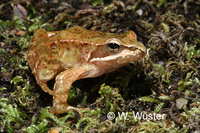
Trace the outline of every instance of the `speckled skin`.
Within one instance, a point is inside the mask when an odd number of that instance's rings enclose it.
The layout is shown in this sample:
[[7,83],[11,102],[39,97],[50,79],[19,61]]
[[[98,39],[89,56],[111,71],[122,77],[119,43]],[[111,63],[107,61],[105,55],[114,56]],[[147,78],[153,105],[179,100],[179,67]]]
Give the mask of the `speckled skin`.
[[[27,58],[29,64],[33,74],[34,74],[38,84],[39,84],[43,91],[47,92],[53,96],[53,105],[50,109],[50,112],[55,113],[64,113],[74,109],[81,113],[79,109],[68,105],[67,102],[70,87],[75,80],[91,77],[96,77],[105,73],[110,72],[132,61],[136,61],[140,59],[145,56],[146,52],[146,48],[141,43],[137,42],[135,33],[133,31],[129,31],[121,35],[112,33],[106,33],[94,31],[87,30],[78,26],[76,26],[62,31],[48,32],[42,29],[37,30],[34,34],[31,41]],[[110,52],[106,47],[106,43],[109,39],[116,42],[120,44],[121,48],[118,52],[114,53]],[[47,82],[48,81],[55,78],[55,84],[53,90],[49,89]]]

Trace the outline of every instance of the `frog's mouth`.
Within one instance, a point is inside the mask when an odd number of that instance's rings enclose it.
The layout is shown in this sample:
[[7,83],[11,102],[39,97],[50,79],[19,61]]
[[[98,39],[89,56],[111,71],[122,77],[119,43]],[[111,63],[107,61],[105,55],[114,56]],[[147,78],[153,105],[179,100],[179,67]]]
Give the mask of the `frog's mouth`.
[[121,53],[111,55],[104,57],[100,57],[99,59],[99,57],[91,59],[90,61],[91,63],[94,62],[98,61],[105,62],[117,62],[118,64],[122,64],[127,63],[131,61],[136,61],[142,58],[146,53],[147,52],[140,50],[142,49],[136,49],[133,51],[127,50],[129,49],[125,49],[120,52]]

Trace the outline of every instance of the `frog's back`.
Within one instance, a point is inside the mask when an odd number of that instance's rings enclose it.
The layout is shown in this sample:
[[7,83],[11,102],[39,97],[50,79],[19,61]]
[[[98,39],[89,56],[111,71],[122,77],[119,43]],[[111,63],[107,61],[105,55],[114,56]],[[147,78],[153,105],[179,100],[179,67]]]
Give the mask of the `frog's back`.
[[81,45],[82,42],[87,43],[87,42],[92,44],[105,45],[106,41],[111,38],[116,38],[121,39],[125,37],[126,35],[124,34],[120,35],[120,34],[104,32],[88,30],[79,26],[76,26],[72,27],[68,29],[63,30],[58,33],[57,36],[52,37],[52,40],[55,40],[54,37],[56,38],[60,37],[60,39],[64,39],[77,40],[80,42]]
[[[85,62],[87,63],[89,62],[89,58],[92,52],[96,50],[98,46],[103,46],[103,48],[104,48],[106,41],[111,38],[123,38],[123,36],[121,35],[116,34],[112,33],[105,33],[97,31],[94,31],[88,30],[78,26],[74,26],[74,27],[67,29],[61,31],[55,34],[50,37],[51,46],[52,50],[50,51],[56,51],[62,68],[65,69],[69,68],[78,67],[83,63]],[[102,52],[104,51],[103,49]]]

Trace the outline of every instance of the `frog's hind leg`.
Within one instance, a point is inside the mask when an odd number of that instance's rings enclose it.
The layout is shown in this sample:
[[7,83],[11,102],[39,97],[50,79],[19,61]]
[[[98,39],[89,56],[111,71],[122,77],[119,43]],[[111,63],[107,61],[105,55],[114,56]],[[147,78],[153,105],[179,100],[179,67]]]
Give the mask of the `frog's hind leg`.
[[50,95],[54,95],[53,91],[48,87],[47,82],[48,81],[54,78],[57,74],[59,70],[60,65],[59,64],[59,60],[54,57],[52,57],[51,48],[51,42],[49,37],[46,31],[42,29],[36,30],[32,38],[29,48],[29,53],[28,51],[27,59],[34,75],[38,84],[39,84],[42,90],[49,93]]
[[60,96],[56,94],[48,87],[47,82],[42,82],[37,80],[37,84],[39,84],[41,88],[44,92],[46,92],[55,97],[59,97]]
[[55,58],[51,58],[51,59],[46,61],[41,59],[39,62],[40,65],[38,65],[40,69],[35,70],[38,71],[33,75],[35,75],[37,82],[40,86],[42,90],[56,97],[57,97],[55,93],[48,87],[47,81],[49,81],[55,78],[59,71],[60,65],[59,60],[58,60]]
[[68,105],[67,102],[68,97],[71,85],[75,80],[82,78],[84,78],[80,76],[85,74],[84,73],[88,71],[84,69],[86,68],[80,67],[78,67],[76,68],[69,69],[65,71],[60,73],[56,78],[56,79],[53,92],[57,95],[59,95],[59,97],[53,97],[53,107],[50,108],[50,112],[53,113],[66,113],[72,110],[74,110],[78,111],[82,119],[82,113],[81,109],[74,107]]

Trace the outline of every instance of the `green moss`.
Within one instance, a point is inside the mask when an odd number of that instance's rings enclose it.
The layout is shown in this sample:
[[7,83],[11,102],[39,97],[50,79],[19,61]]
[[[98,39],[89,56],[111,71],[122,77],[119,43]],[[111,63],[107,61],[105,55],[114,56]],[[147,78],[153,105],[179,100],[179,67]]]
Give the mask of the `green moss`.
[[9,29],[10,27],[10,21],[8,20],[6,21],[0,20],[0,29],[3,31],[5,31]]
[[119,90],[117,88],[113,88],[109,86],[105,86],[105,84],[102,84],[100,89],[99,91],[100,97],[101,95],[101,100],[105,100],[106,102],[106,111],[109,112],[107,111],[111,112],[115,112],[117,110],[121,110],[120,106],[119,108],[119,103],[124,104],[124,100],[121,95],[120,93],[119,95]]
[[[23,126],[25,122],[25,118],[31,118],[28,115],[23,112],[19,111],[17,105],[11,105],[9,101],[11,100],[1,99],[0,100],[1,101],[0,104],[1,108],[0,109],[0,125],[3,127],[1,128],[6,127],[9,129],[6,131],[10,133],[14,131],[13,127],[18,126]],[[6,101],[8,102],[5,102]]]

